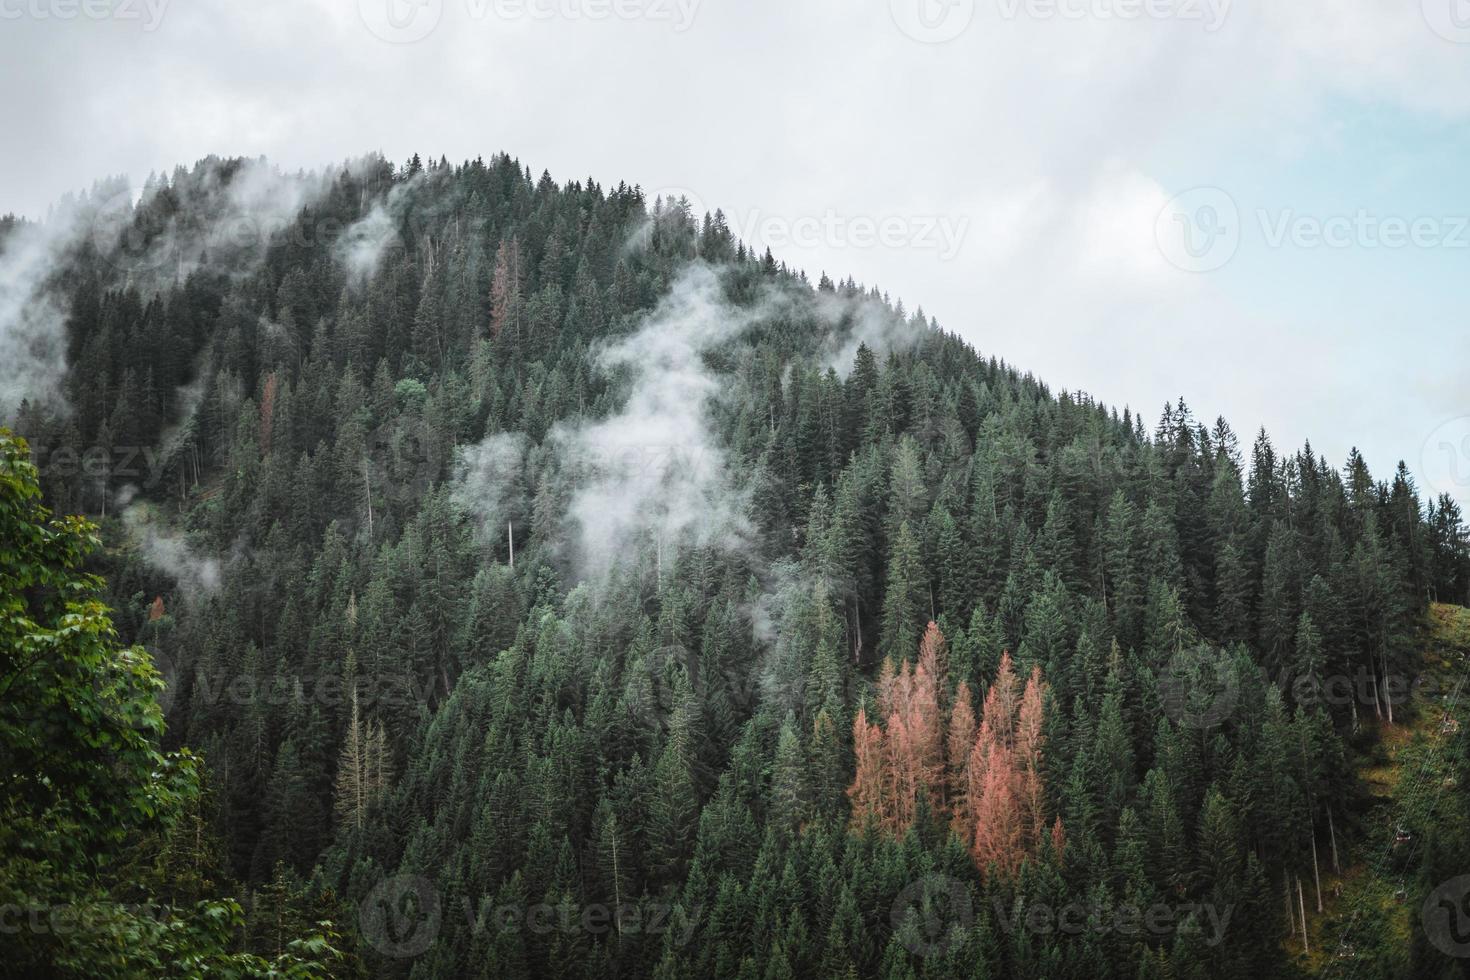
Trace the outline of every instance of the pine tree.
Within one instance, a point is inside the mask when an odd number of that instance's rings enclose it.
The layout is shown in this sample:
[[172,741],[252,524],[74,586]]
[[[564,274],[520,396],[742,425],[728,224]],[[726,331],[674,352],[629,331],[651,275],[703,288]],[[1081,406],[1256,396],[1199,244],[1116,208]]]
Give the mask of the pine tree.
[[351,685],[349,723],[339,756],[334,807],[338,819],[358,831],[363,829],[365,814],[389,792],[391,784],[391,757],[384,728],[380,723],[361,721],[355,678],[349,677]]
[[928,591],[917,543],[906,520],[899,526],[890,551],[888,580],[883,607],[883,627],[879,648],[880,655],[901,656],[913,647],[927,621]]
[[492,336],[498,339],[509,329],[511,341],[519,344],[521,339],[526,275],[522,263],[520,242],[514,236],[502,240],[497,251],[491,286],[491,306],[490,329]]

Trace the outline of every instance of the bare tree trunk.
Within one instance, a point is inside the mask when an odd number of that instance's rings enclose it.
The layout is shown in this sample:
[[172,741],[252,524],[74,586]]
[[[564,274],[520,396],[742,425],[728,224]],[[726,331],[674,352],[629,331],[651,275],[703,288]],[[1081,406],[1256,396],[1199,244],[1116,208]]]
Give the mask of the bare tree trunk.
[[615,816],[614,818],[614,831],[612,838],[613,878],[615,893],[614,919],[620,938],[622,934],[622,922],[623,918],[622,911],[620,877],[620,869],[618,853],[618,838]]
[[1298,904],[1301,916],[1302,933],[1304,954],[1310,955],[1310,952],[1304,903],[1303,890],[1300,877],[1298,875],[1297,880]]
[[[1388,721],[1390,725],[1394,725],[1392,695],[1391,690],[1386,690],[1384,699],[1387,705]],[[1381,649],[1383,666],[1383,675],[1386,688],[1388,687],[1389,677],[1387,654],[1386,647]]]
[[1335,827],[1331,809],[1329,805],[1327,811],[1333,859],[1334,872],[1340,874],[1341,870],[1335,833]]
[[365,458],[363,462],[363,467],[366,491],[369,531],[369,539],[371,540],[373,536],[373,513],[371,499],[371,489],[369,468],[367,460]]
[[1316,896],[1316,909],[1319,914],[1324,911],[1320,878],[1317,846],[1315,836],[1315,826],[1313,822],[1312,833],[1312,849],[1314,880],[1314,884]]

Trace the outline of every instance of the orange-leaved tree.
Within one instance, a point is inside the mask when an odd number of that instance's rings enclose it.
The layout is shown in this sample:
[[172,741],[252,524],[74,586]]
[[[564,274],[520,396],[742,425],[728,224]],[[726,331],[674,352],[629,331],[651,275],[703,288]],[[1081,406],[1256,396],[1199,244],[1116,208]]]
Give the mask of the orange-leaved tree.
[[[917,663],[885,661],[879,676],[876,704],[877,721],[870,720],[867,706],[861,707],[854,722],[855,778],[849,791],[855,828],[872,821],[888,835],[903,836],[918,818],[920,793],[926,796],[935,812],[949,816],[950,826],[971,851],[979,868],[1014,873],[1026,857],[1035,853],[1046,833],[1044,775],[1045,684],[1035,668],[1022,689],[1009,653],[1004,656],[977,719],[969,686],[964,680],[950,690],[944,635],[931,622],[920,644]],[[1050,830],[1053,849],[1059,855],[1065,839],[1059,818]]]

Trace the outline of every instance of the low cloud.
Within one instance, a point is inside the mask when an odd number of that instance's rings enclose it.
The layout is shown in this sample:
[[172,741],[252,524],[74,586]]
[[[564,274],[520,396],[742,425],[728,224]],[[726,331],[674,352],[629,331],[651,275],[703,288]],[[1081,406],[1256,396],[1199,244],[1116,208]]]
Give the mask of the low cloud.
[[[40,222],[16,221],[0,224],[0,417],[10,417],[25,399],[57,412],[66,410],[63,388],[69,284],[57,278],[84,249],[94,252],[103,286],[131,286],[146,294],[169,287],[204,266],[238,278],[259,269],[273,241],[295,228],[301,211],[325,194],[333,180],[329,173],[284,174],[263,160],[223,160],[212,156],[168,181],[151,179],[137,195],[122,177],[97,183],[88,194],[63,198]],[[167,187],[186,204],[164,218],[148,205]]]
[[567,518],[575,533],[577,562],[590,574],[601,574],[646,544],[671,554],[675,545],[737,547],[750,536],[744,505],[749,493],[732,475],[709,416],[710,403],[720,394],[722,380],[704,358],[709,351],[740,334],[759,317],[759,309],[736,307],[725,298],[718,271],[703,263],[692,263],[675,279],[667,295],[634,334],[599,350],[594,358],[598,367],[626,378],[630,388],[623,407],[606,418],[588,423],[562,423],[548,437],[574,487],[567,504]]
[[593,363],[627,391],[619,408],[600,420],[565,420],[553,428],[540,448],[530,449],[522,436],[500,433],[460,452],[454,499],[495,537],[502,533],[506,521],[544,481],[559,529],[557,540],[545,542],[585,579],[599,579],[626,562],[651,553],[655,562],[693,545],[742,550],[751,539],[752,527],[746,512],[750,494],[748,481],[733,471],[710,416],[730,384],[706,359],[719,346],[739,336],[770,308],[765,304],[738,307],[726,298],[719,270],[697,261],[680,272],[662,302],[647,315],[634,333],[594,350]]
[[523,433],[495,433],[476,445],[460,448],[457,458],[452,500],[463,510],[477,516],[486,537],[496,540],[504,532],[505,526],[521,514],[526,490],[522,483],[527,467],[528,439]]
[[221,580],[221,561],[216,557],[199,555],[191,546],[183,534],[169,527],[157,518],[152,508],[143,504],[130,505],[135,490],[126,487],[118,496],[125,509],[121,517],[129,541],[149,566],[173,578],[186,595],[218,591]]
[[61,392],[65,371],[65,304],[48,286],[71,237],[74,219],[68,215],[60,215],[47,224],[17,223],[0,240],[0,419],[12,415],[23,400],[59,409],[62,404]]

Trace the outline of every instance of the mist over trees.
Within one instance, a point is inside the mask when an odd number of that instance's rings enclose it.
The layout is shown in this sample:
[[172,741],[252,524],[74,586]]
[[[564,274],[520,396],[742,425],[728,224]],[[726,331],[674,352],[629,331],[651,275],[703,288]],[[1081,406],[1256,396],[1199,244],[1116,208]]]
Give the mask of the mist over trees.
[[[1349,765],[1384,727],[1439,708],[1398,689],[1419,674],[1419,634],[1430,603],[1470,604],[1470,542],[1454,499],[1423,500],[1405,466],[1376,477],[1357,452],[1341,465],[1197,418],[1182,397],[1154,422],[1043,383],[853,280],[810,279],[735,240],[721,216],[590,180],[559,183],[505,155],[461,164],[367,158],[322,175],[282,175],[255,161],[210,160],[153,180],[119,221],[84,198],[64,229],[0,225],[0,255],[43,238],[54,264],[13,287],[32,329],[51,330],[65,370],[16,392],[12,424],[30,443],[47,507],[98,519],[104,547],[91,558],[122,641],[146,645],[166,681],[157,751],[191,750],[200,768],[195,849],[173,855],[164,882],[211,879],[187,899],[240,898],[233,950],[266,958],[330,919],[338,976],[1260,977],[1290,975],[1289,946],[1323,896],[1322,876],[1377,848],[1389,818]],[[1408,904],[1464,868],[1470,837],[1466,734],[1443,749],[1458,778],[1415,823]],[[1457,964],[1415,936],[1413,969],[1449,977]],[[1164,910],[1147,929],[1107,928],[1130,910]],[[1055,929],[1057,911],[1081,906],[1091,927]]]

